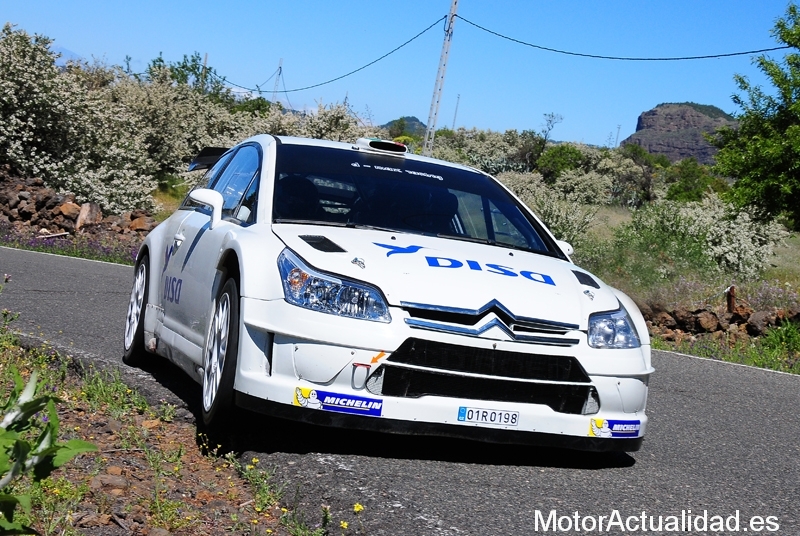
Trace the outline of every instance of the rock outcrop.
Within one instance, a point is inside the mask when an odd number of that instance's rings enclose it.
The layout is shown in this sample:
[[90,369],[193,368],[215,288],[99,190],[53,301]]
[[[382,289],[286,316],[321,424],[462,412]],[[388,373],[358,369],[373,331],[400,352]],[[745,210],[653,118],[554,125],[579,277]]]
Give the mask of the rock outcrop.
[[624,145],[631,143],[639,145],[651,153],[665,155],[672,163],[692,156],[704,164],[713,164],[717,149],[707,142],[703,136],[704,133],[712,133],[717,129],[724,126],[735,126],[736,122],[732,117],[716,107],[691,103],[661,104],[639,116],[636,132],[620,143]]

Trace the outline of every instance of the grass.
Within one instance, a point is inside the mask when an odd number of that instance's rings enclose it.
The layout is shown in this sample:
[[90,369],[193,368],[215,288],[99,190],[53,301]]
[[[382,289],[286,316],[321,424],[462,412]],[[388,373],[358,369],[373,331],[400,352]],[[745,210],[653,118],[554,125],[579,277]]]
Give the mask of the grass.
[[590,230],[590,234],[599,239],[604,240],[609,240],[613,238],[615,230],[623,224],[631,221],[631,213],[628,208],[616,205],[603,205],[599,207],[594,224]]
[[136,255],[138,251],[138,243],[134,244],[92,238],[84,235],[50,238],[28,234],[20,234],[10,227],[0,225],[0,246],[4,246],[21,249],[44,252],[74,257],[131,265],[135,262]]
[[154,215],[154,219],[159,222],[163,221],[173,213],[182,203],[191,188],[190,186],[179,177],[169,177],[167,180],[162,182],[159,187],[153,193],[153,200],[156,202],[157,210]]
[[788,283],[795,288],[800,288],[800,233],[794,232],[783,246],[776,249],[775,254],[764,274],[764,279],[771,280],[778,280],[784,283]]

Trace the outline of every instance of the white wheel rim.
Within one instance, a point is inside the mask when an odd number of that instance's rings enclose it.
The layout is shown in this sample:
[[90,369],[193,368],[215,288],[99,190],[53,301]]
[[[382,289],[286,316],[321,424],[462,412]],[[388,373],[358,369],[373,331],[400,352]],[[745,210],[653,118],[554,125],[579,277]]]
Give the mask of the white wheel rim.
[[209,335],[204,357],[203,394],[203,405],[206,412],[210,411],[217,396],[224,366],[228,343],[230,316],[230,298],[226,292],[219,298],[211,323]]
[[142,307],[144,301],[146,282],[146,268],[144,264],[140,264],[137,269],[130,297],[126,320],[126,324],[124,342],[126,350],[132,348],[141,317]]

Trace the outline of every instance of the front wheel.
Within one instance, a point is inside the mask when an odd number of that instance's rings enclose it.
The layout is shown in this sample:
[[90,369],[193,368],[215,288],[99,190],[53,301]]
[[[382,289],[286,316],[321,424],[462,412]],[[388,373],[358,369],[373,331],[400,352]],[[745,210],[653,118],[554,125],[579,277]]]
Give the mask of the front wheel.
[[144,317],[148,301],[149,283],[149,257],[145,254],[136,265],[133,285],[131,291],[126,318],[124,338],[124,345],[123,362],[133,366],[141,364],[146,353],[144,339]]
[[238,350],[239,326],[239,295],[235,279],[227,279],[214,303],[214,309],[205,343],[203,362],[203,412],[203,420],[206,425],[212,426],[223,422],[233,403],[233,390]]

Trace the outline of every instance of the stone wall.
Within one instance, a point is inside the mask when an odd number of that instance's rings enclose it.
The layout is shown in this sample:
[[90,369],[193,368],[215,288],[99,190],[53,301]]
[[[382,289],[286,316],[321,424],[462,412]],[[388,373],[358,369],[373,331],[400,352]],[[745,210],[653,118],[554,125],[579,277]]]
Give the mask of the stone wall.
[[41,236],[68,236],[78,234],[100,235],[118,238],[130,242],[140,240],[157,224],[150,214],[139,210],[120,215],[104,215],[99,206],[93,203],[78,203],[72,194],[61,195],[46,187],[40,178],[23,179],[12,175],[7,168],[0,168],[0,227],[11,228],[20,233]]
[[659,336],[668,341],[679,341],[700,336],[709,336],[716,339],[726,338],[730,343],[763,335],[768,328],[788,322],[800,323],[800,310],[790,309],[775,309],[767,311],[755,311],[750,306],[736,303],[735,286],[726,290],[727,302],[724,313],[704,308],[692,310],[680,307],[670,309],[657,304],[646,303],[638,305],[646,321],[651,334]]

